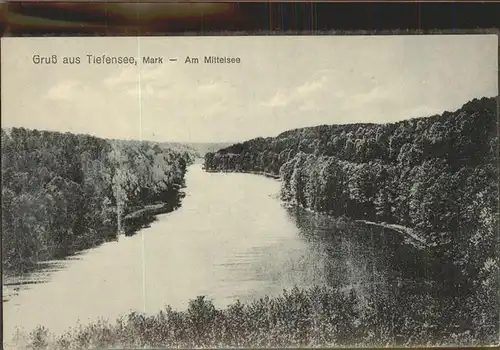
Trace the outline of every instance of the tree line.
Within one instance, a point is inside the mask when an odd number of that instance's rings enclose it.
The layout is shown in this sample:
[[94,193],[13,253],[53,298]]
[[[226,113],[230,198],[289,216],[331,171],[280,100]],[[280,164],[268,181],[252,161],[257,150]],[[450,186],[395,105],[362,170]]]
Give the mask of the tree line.
[[106,241],[116,239],[120,223],[126,215],[149,204],[168,202],[184,184],[184,176],[187,164],[193,160],[189,152],[175,152],[149,142],[108,140],[86,135],[13,128],[1,131],[2,161],[1,171],[2,179],[2,260],[4,272],[17,274],[31,270],[41,261],[64,257],[77,251],[95,246]]
[[418,118],[387,124],[324,125],[291,130],[274,137],[252,139],[206,155],[205,168],[212,171],[261,171],[281,175],[281,198],[291,204],[336,216],[402,225],[410,228],[427,242],[434,256],[445,264],[450,262],[458,274],[448,265],[442,270],[453,274],[454,286],[464,294],[481,291],[471,302],[482,300],[482,311],[498,323],[497,311],[498,307],[498,200],[498,162],[499,158],[498,139],[497,98],[483,98],[470,101],[457,110],[425,118]]
[[479,236],[489,239],[488,251],[492,252],[492,235],[497,225],[498,163],[497,107],[496,98],[483,98],[470,101],[456,111],[425,118],[417,118],[389,124],[324,125],[287,131],[275,137],[257,138],[225,148],[215,153],[208,153],[205,158],[205,169],[213,171],[260,171],[279,175],[282,181],[281,197],[286,201],[320,212],[360,219],[399,224],[414,228],[436,245],[445,244],[451,240],[474,241],[478,228],[486,233]]

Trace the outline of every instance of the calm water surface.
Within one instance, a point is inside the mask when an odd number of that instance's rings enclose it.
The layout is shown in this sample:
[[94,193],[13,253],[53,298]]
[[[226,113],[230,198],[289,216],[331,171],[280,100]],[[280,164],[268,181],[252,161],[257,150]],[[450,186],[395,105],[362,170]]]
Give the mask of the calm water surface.
[[278,181],[257,175],[228,173],[205,173],[199,163],[188,167],[186,195],[180,208],[174,212],[158,216],[158,220],[132,237],[120,237],[119,241],[108,243],[60,263],[59,267],[44,277],[47,283],[27,284],[15,294],[10,294],[3,304],[5,335],[13,334],[17,326],[29,330],[40,324],[57,334],[77,324],[96,320],[101,317],[111,321],[131,310],[155,313],[168,304],[175,309],[185,308],[190,300],[201,294],[211,298],[216,306],[221,307],[238,300],[247,301],[267,295],[276,295],[284,289],[295,286],[330,285],[340,287],[354,286],[364,293],[390,291],[403,283],[430,284],[425,279],[426,271],[412,270],[421,257],[394,232],[360,224],[341,224],[325,217],[299,210],[285,209],[277,198],[280,185]]

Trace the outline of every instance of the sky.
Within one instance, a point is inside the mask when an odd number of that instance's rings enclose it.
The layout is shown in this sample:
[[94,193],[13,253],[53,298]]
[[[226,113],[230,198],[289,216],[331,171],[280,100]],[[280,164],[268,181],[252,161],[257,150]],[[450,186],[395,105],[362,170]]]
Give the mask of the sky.
[[[1,127],[15,127],[89,134],[105,138],[179,142],[235,142],[257,137],[275,136],[286,130],[307,126],[363,122],[384,123],[456,110],[472,98],[498,96],[498,37],[494,35],[407,35],[389,36],[298,36],[150,37],[24,38],[2,38]],[[136,66],[88,65],[85,54],[116,56],[164,56],[164,64],[140,64]],[[184,64],[186,56],[201,58],[212,55],[240,57],[241,64]],[[58,65],[34,64],[32,58],[36,54],[43,56],[58,55]],[[63,56],[82,58],[80,65],[65,65],[61,63]],[[169,57],[178,58],[178,62],[168,62]]]

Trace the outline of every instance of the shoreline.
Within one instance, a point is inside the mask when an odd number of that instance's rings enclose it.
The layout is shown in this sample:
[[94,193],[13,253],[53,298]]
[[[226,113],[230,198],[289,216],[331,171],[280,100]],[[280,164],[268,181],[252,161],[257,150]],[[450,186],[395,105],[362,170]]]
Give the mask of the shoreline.
[[411,239],[409,243],[419,249],[424,249],[432,246],[423,238],[415,234],[414,230],[408,227],[396,224],[391,224],[383,222],[376,222],[365,220],[356,220],[354,221],[370,225],[391,229],[402,234]]
[[[2,271],[2,278],[5,283],[3,285],[3,302],[10,300],[5,297],[7,289],[11,289],[15,292],[11,294],[17,294],[17,290],[23,286],[35,283],[44,283],[44,281],[39,279],[38,274],[42,273],[46,278],[45,272],[50,274],[50,270],[54,268],[58,263],[62,263],[89,250],[98,248],[104,244],[115,241],[118,242],[121,236],[131,236],[137,233],[137,231],[154,221],[158,215],[170,213],[178,208],[178,203],[174,204],[165,202],[147,205],[124,216],[124,232],[116,234],[116,239],[108,239],[96,245],[76,251],[60,259],[53,259],[40,261],[34,266],[23,273],[17,273],[9,271]],[[10,297],[9,293],[6,294]]]
[[146,205],[139,209],[127,214],[123,219],[123,223],[122,232],[118,232],[118,236],[122,235],[129,236],[135,235],[137,231],[147,226],[156,220],[157,216],[163,214],[167,214],[176,210],[181,206],[182,199],[184,196],[182,192],[177,192],[175,200],[168,202],[164,202]]
[[[144,215],[159,215],[164,209],[168,209],[168,203],[164,202],[161,203],[153,204],[146,205],[139,209],[125,215],[123,219],[128,220],[138,218]],[[154,213],[159,213],[157,214]]]
[[[403,235],[407,238],[409,238],[409,244],[419,249],[425,249],[433,246],[423,238],[415,233],[414,229],[402,225],[396,224],[391,224],[383,222],[376,222],[367,220],[359,219],[349,219],[355,222],[364,223],[364,224],[376,226],[391,229]],[[263,172],[251,171],[223,170],[208,170],[202,167],[204,171],[211,173],[242,173],[260,175],[279,180],[281,176]],[[313,210],[309,208],[301,208],[309,212],[317,214],[325,215],[329,217],[336,218],[326,213],[318,212]],[[280,199],[286,207],[294,206],[286,201]]]
[[[395,231],[410,239],[409,240],[408,243],[415,247],[419,249],[424,249],[433,246],[423,238],[416,234],[413,229],[402,225],[385,223],[386,222],[376,222],[367,220],[359,219],[353,219],[348,217],[336,216],[331,215],[326,213],[315,211],[309,208],[305,208],[301,206],[298,206],[302,209],[308,212],[315,214],[323,215],[329,218],[334,219],[338,219],[343,218],[351,222],[356,223],[361,223],[390,229]],[[282,201],[284,206],[287,208],[292,208],[296,206],[285,201]]]

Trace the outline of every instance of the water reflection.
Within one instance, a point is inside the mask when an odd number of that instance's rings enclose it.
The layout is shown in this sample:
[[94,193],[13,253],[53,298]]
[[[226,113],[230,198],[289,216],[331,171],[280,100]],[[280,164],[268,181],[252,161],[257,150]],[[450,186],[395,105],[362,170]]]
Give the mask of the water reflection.
[[294,207],[286,209],[289,217],[293,219],[299,229],[300,235],[313,249],[320,258],[322,270],[317,272],[324,275],[328,285],[342,288],[354,286],[362,293],[397,295],[402,288],[417,290],[421,293],[429,293],[436,285],[436,277],[433,273],[436,263],[435,259],[430,259],[425,250],[418,249],[407,242],[402,234],[391,229],[347,220],[309,212],[303,209]]
[[3,291],[2,296],[2,302],[7,302],[24,290],[28,289],[32,286],[50,282],[52,274],[64,269],[67,265],[64,261],[78,260],[81,258],[76,253],[75,256],[71,256],[67,257],[63,260],[59,260],[38,262],[35,270],[18,276],[4,276],[2,288]]
[[185,309],[190,300],[201,294],[212,300],[217,307],[223,307],[238,300],[244,302],[267,296],[275,296],[292,287],[330,286],[347,289],[354,286],[361,295],[374,295],[381,301],[384,295],[397,301],[419,292],[421,296],[434,291],[425,253],[405,243],[401,235],[389,229],[330,218],[298,209],[285,209],[276,196],[279,191],[279,182],[258,175],[205,173],[198,164],[189,167],[182,206],[170,213],[161,215],[138,233],[87,251],[79,255],[77,260],[61,261],[62,268],[52,273],[49,283],[36,284],[29,290],[22,290],[4,305],[4,332],[11,335],[16,326],[22,326],[29,330],[40,324],[59,334],[80,319],[83,324],[102,317],[111,321],[131,310],[154,314],[167,304],[176,309]]

